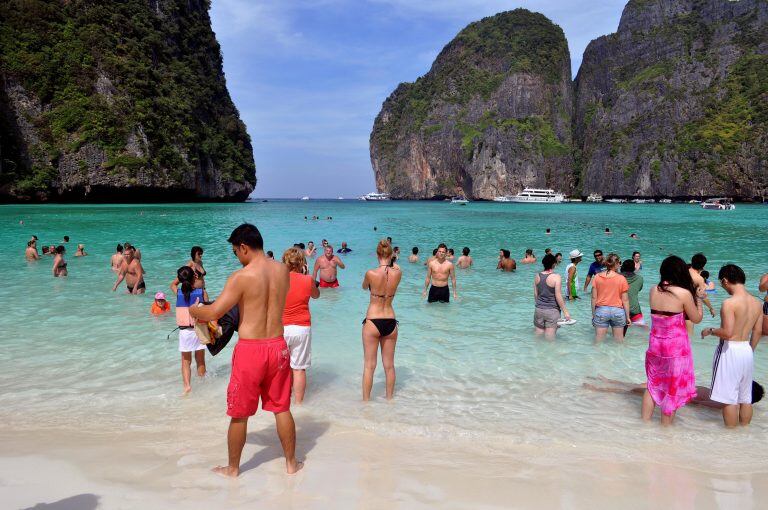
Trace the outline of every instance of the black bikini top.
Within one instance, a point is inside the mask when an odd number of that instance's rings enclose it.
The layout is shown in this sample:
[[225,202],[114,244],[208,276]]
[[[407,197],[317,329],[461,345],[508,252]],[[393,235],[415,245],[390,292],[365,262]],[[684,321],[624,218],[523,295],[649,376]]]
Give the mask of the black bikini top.
[[[386,295],[374,294],[372,290],[369,287],[370,295],[373,297],[385,299],[388,298],[393,298],[395,297],[394,293],[393,295]],[[388,280],[388,270],[390,266],[388,265],[382,265],[378,267],[385,267],[385,293],[386,291]]]

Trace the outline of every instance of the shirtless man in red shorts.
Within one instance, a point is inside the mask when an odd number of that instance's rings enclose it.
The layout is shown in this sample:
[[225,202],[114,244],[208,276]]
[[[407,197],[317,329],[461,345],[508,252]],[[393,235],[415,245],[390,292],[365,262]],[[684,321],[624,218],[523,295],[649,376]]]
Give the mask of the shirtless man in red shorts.
[[324,246],[324,255],[317,258],[313,272],[313,279],[317,280],[318,271],[320,275],[319,284],[319,288],[335,288],[339,286],[337,275],[337,268],[345,269],[345,265],[338,256],[335,255],[331,245]]
[[246,440],[248,418],[256,413],[260,398],[263,410],[273,412],[275,416],[277,432],[285,454],[287,474],[294,474],[303,466],[295,457],[295,424],[290,410],[291,380],[290,354],[283,336],[282,316],[289,284],[288,266],[267,258],[263,250],[263,239],[257,228],[250,224],[242,224],[234,230],[228,240],[243,268],[235,272],[229,277],[221,294],[212,305],[190,307],[189,314],[200,321],[216,320],[224,315],[236,304],[239,308],[239,340],[233,352],[231,376],[227,392],[227,413],[231,418],[228,434],[229,465],[216,467],[213,471],[224,476],[237,477],[240,471],[240,459]]

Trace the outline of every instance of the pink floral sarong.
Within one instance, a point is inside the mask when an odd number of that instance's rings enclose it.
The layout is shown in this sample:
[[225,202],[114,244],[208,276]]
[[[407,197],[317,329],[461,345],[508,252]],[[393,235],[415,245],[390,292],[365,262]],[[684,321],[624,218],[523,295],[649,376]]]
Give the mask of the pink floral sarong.
[[660,407],[663,414],[670,415],[690,401],[697,394],[695,382],[694,366],[691,351],[690,340],[687,333],[684,312],[672,315],[661,315],[652,310],[652,324],[645,364],[647,377],[647,388],[654,402]]

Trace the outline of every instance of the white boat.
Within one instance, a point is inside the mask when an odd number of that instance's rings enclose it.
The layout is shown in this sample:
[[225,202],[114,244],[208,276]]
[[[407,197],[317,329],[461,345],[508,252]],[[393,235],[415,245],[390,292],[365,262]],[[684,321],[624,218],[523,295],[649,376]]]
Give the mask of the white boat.
[[310,199],[310,197],[309,196],[305,196],[300,199],[303,201],[309,201]]
[[600,194],[592,193],[587,197],[586,202],[594,203],[598,203],[603,202],[603,198]]
[[453,204],[466,205],[470,202],[469,201],[466,197],[462,196],[453,196],[450,202]]
[[525,203],[565,203],[565,197],[562,193],[558,193],[551,189],[545,189],[525,188],[523,191],[514,196],[504,198],[509,198],[508,202]]
[[360,200],[369,201],[383,201],[390,200],[390,195],[387,193],[379,193],[373,192],[367,194],[360,197]]
[[691,200],[687,203],[690,204],[699,204],[702,202],[697,200],[693,199],[695,200]]
[[660,199],[659,202],[661,204],[671,204],[672,202],[672,200],[668,198],[663,198],[665,199]]
[[612,199],[606,199],[605,202],[607,203],[622,204],[627,203],[627,200],[626,199],[614,198]]
[[734,210],[735,206],[729,198],[711,198],[701,203],[701,208],[708,210]]
[[638,204],[642,204],[655,203],[655,200],[653,199],[636,199],[632,200],[632,203]]
[[569,198],[565,200],[567,201],[565,202],[572,203],[581,203],[584,201],[580,198]]
[[344,198],[340,196],[336,198],[338,199],[336,200],[344,200]]
[[498,197],[494,197],[493,200],[495,202],[512,202],[513,196],[496,196]]

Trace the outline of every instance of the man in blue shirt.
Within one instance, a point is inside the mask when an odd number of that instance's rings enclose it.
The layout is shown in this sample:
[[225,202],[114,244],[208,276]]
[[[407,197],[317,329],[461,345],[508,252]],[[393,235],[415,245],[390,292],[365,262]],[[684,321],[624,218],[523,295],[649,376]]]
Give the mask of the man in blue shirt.
[[341,243],[341,248],[337,250],[337,253],[342,254],[346,254],[352,251],[352,249],[348,248],[346,241]]
[[583,289],[585,293],[593,277],[598,273],[605,271],[603,251],[599,250],[595,250],[593,254],[595,261],[590,264]]

